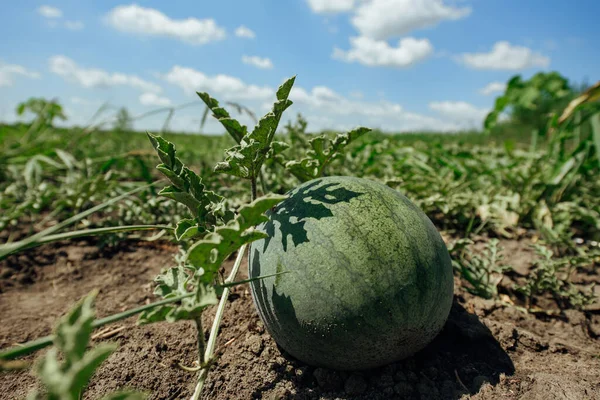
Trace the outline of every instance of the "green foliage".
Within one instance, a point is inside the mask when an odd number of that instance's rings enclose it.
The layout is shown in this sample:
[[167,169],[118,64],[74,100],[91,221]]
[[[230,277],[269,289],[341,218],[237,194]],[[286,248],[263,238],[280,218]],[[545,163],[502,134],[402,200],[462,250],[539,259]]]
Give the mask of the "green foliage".
[[[233,124],[226,113],[217,114],[219,121],[227,127],[230,126],[228,130],[232,136],[239,144],[231,148],[226,151],[226,161],[216,164],[215,171],[225,173],[246,179],[255,179],[259,174],[268,153],[280,120],[283,113],[292,103],[288,98],[290,92],[296,77],[292,77],[283,83],[279,88],[276,93],[277,100],[274,105],[272,111],[264,116],[258,123],[251,133],[245,132],[245,127],[241,127],[239,123]],[[211,109],[219,111],[222,109],[216,108],[216,101],[209,102],[205,95],[201,97]]]
[[[338,159],[342,156],[344,148],[357,139],[372,130],[368,128],[361,127],[344,134],[338,134],[333,140],[329,140],[325,135],[319,136],[309,140],[310,149],[306,153],[306,157],[298,161],[289,161],[285,163],[285,168],[302,182],[303,182],[323,176],[325,169],[333,160]],[[275,151],[280,154],[284,146],[279,144]]]
[[[35,391],[30,394],[28,398],[32,400],[43,398],[50,400],[79,400],[95,371],[110,355],[117,347],[113,344],[101,344],[86,352],[90,340],[94,315],[93,303],[97,293],[93,292],[76,304],[72,310],[60,320],[55,330],[54,345],[36,365],[35,372],[44,387],[44,396],[42,397]],[[106,399],[136,400],[145,398],[140,393],[128,392],[122,392],[109,395]]]
[[216,304],[218,288],[215,281],[220,267],[227,258],[245,244],[266,237],[263,233],[251,230],[254,226],[266,220],[265,212],[285,198],[284,196],[270,195],[256,200],[240,209],[236,218],[225,225],[217,227],[194,244],[184,256],[180,256],[178,266],[163,271],[155,280],[157,285],[154,293],[166,299],[183,295],[189,293],[195,293],[195,295],[182,300],[180,305],[168,305],[156,308],[141,315],[139,323],[148,323],[166,320],[172,322],[184,319],[194,319],[199,318],[203,310],[209,305]]
[[33,113],[36,116],[34,121],[38,124],[45,126],[51,126],[56,118],[63,120],[67,119],[62,107],[56,100],[51,100],[49,101],[43,98],[33,98],[33,97],[24,102],[17,104],[16,112],[19,116],[23,115],[27,112]]
[[182,219],[178,224],[175,231],[177,240],[197,236],[211,230],[215,225],[227,222],[233,217],[232,211],[226,209],[224,198],[211,191],[207,190],[200,177],[193,171],[186,167],[176,155],[175,145],[159,136],[147,134],[162,163],[155,167],[173,183],[162,189],[159,194],[185,205],[189,210],[194,219]]
[[498,298],[498,286],[505,272],[511,270],[511,267],[502,263],[503,257],[501,253],[501,248],[497,239],[489,239],[481,253],[476,253],[470,249],[474,242],[469,239],[460,239],[449,245],[449,251],[452,256],[452,263],[455,270],[471,285],[466,289],[471,293],[487,299]]
[[113,128],[115,131],[120,132],[131,131],[133,128],[133,121],[126,107],[121,107],[117,112]]
[[535,244],[534,248],[539,258],[525,284],[517,286],[516,290],[526,296],[528,308],[532,307],[533,297],[546,293],[551,293],[561,309],[570,308],[580,309],[585,306],[594,303],[597,299],[594,294],[594,289],[593,285],[586,290],[576,286],[570,281],[575,269],[589,267],[600,261],[600,251],[591,249],[580,250],[576,256],[554,257],[554,251],[545,245]]
[[[589,289],[569,280],[575,269],[598,265],[593,252],[578,253],[573,238],[580,237],[587,241],[600,240],[600,129],[599,82],[574,99],[575,93],[560,75],[541,73],[526,81],[518,77],[513,78],[486,121],[486,128],[492,129],[502,112],[508,110],[512,117],[510,124],[502,124],[503,135],[482,135],[477,132],[441,135],[421,133],[394,135],[360,128],[344,134],[330,133],[316,136],[307,132],[307,122],[301,115],[279,135],[275,135],[284,111],[291,105],[288,96],[295,78],[288,80],[279,88],[274,109],[259,121],[251,133],[206,93],[197,93],[230,135],[214,136],[168,134],[162,137],[127,132],[53,128],[53,122],[65,118],[59,103],[35,98],[19,106],[18,113],[33,112],[37,117],[33,124],[0,125],[0,231],[7,242],[0,246],[0,258],[58,238],[74,238],[82,227],[104,234],[103,228],[115,228],[105,242],[111,243],[124,238],[122,229],[140,224],[161,224],[161,229],[173,229],[183,249],[175,267],[165,270],[156,279],[156,294],[166,302],[143,315],[140,322],[194,320],[221,296],[231,282],[222,282],[218,272],[224,260],[237,251],[239,261],[246,244],[260,237],[251,227],[264,220],[263,213],[283,198],[275,196],[265,197],[250,204],[246,179],[262,185],[262,193],[285,193],[302,181],[325,175],[361,176],[397,187],[430,216],[439,228],[465,238],[478,233],[517,239],[536,231],[546,244],[529,280],[520,283],[518,290],[532,305],[541,296],[551,294],[562,307],[583,307],[591,301]],[[456,271],[468,282],[471,293],[490,298],[497,297],[499,277],[509,268],[503,264],[498,243],[493,241],[477,253],[467,238],[452,245]],[[153,188],[142,189],[133,197],[131,189],[154,181],[152,146],[161,160],[158,170],[171,181],[158,198]],[[225,103],[239,113],[251,114],[241,104]],[[522,133],[533,130],[530,142]],[[224,162],[220,152],[228,147]],[[200,366],[208,360],[199,356]]]
[[504,94],[497,98],[493,109],[487,116],[484,122],[484,128],[488,131],[495,126],[501,113],[507,108],[511,108],[511,117],[520,123],[539,129],[547,124],[552,114],[561,110],[572,97],[573,93],[566,78],[555,72],[539,72],[528,80],[523,80],[520,75],[515,76],[509,80]]
[[247,127],[240,124],[237,120],[233,119],[230,115],[224,108],[220,107],[219,102],[207,93],[203,92],[197,92],[198,96],[203,100],[207,107],[207,111],[209,109],[213,112],[213,116],[222,124],[233,139],[239,144],[242,140],[242,138],[246,136],[248,132]]

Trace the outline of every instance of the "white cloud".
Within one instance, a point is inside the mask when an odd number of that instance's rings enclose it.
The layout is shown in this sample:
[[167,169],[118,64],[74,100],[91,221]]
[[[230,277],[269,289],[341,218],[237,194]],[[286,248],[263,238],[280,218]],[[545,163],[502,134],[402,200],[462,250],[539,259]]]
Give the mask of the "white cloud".
[[142,105],[149,106],[160,106],[164,107],[168,106],[172,104],[170,99],[163,97],[151,92],[147,92],[140,95],[139,100]]
[[218,26],[213,19],[199,19],[191,17],[179,20],[172,19],[161,12],[151,8],[146,8],[133,4],[131,5],[117,6],[108,13],[107,18],[108,23],[118,30],[125,32],[151,36],[165,36],[178,39],[194,45],[202,45],[207,43],[225,38],[226,34],[224,28]]
[[321,111],[326,111],[331,115],[346,115],[381,116],[402,113],[404,109],[398,104],[383,101],[375,103],[353,100],[351,100],[339,94],[330,88],[323,86],[314,86],[310,92],[301,87],[293,87],[289,97],[291,100],[298,104],[302,104]]
[[[55,28],[60,25],[57,20],[63,17],[63,12],[59,9],[51,6],[43,5],[38,8],[37,11],[39,14],[48,19],[47,23],[49,27]],[[65,21],[62,25],[67,29],[75,31],[82,30],[84,26],[83,22],[77,20],[73,21]]]
[[313,12],[318,13],[335,13],[351,11],[355,4],[355,0],[307,0],[309,6]]
[[491,82],[479,91],[481,94],[486,95],[490,95],[497,92],[503,92],[506,88],[506,84],[502,82]]
[[242,25],[235,29],[235,35],[238,37],[253,39],[256,37],[255,32],[243,25]]
[[[361,125],[390,132],[432,131],[447,132],[481,127],[482,122],[489,110],[484,108],[480,108],[465,102],[457,101],[431,102],[428,107],[439,115],[433,116],[408,111],[400,104],[384,100],[370,101],[343,96],[326,86],[316,86],[309,90],[299,87],[294,87],[290,94],[290,98],[295,104],[296,112],[300,112],[307,118],[311,130],[329,129],[346,130]],[[262,109],[270,109],[270,104],[265,103]]]
[[50,6],[46,5],[41,5],[37,10],[37,12],[41,15],[46,18],[61,18],[63,14],[61,10],[55,7]]
[[161,89],[158,85],[144,80],[134,75],[129,75],[121,73],[109,73],[103,70],[94,68],[85,68],[78,66],[71,58],[60,55],[49,58],[50,71],[62,77],[67,81],[74,82],[86,88],[106,87],[117,86],[129,86],[147,92],[161,93]]
[[[325,129],[344,130],[352,129],[359,125],[390,132],[432,131],[447,132],[464,129],[469,124],[454,118],[448,118],[443,115],[436,117],[417,113],[406,110],[402,105],[384,99],[373,101],[361,99],[353,93],[346,97],[325,86],[316,86],[311,89],[306,89],[300,86],[293,86],[289,98],[294,102],[293,111],[285,114],[282,125],[288,120],[294,120],[295,113],[300,113],[307,118],[309,125],[309,131],[313,132]],[[273,96],[263,103],[260,108],[261,113],[269,111],[272,107]]]
[[350,63],[355,62],[369,66],[406,67],[424,59],[433,52],[433,47],[427,39],[404,38],[399,41],[397,47],[392,47],[386,42],[373,39],[364,36],[350,38],[351,48],[348,52],[335,47],[332,54],[332,58]]
[[175,65],[163,78],[168,82],[181,88],[186,94],[194,94],[195,91],[205,91],[211,94],[219,95],[229,99],[264,100],[274,96],[275,90],[269,87],[246,84],[238,78],[222,74],[210,76],[191,68],[183,67]]
[[256,56],[249,56],[243,55],[242,57],[242,61],[243,63],[248,65],[252,65],[260,69],[272,69],[273,67],[272,61],[268,58],[263,58]]
[[0,61],[0,87],[5,86],[12,86],[17,75],[25,77],[32,79],[40,79],[40,74],[36,72],[30,71],[24,67],[19,65],[11,64],[5,64]]
[[362,35],[377,39],[385,39],[396,36],[401,36],[415,30],[434,26],[445,20],[457,20],[467,16],[472,12],[470,7],[459,8],[444,4],[444,0],[371,0],[365,2],[357,8],[355,15],[351,19],[352,23]]
[[79,21],[66,21],[64,24],[67,29],[75,31],[81,30],[85,27],[84,26],[83,22]]
[[441,115],[459,124],[464,127],[480,127],[482,122],[490,110],[486,108],[479,108],[469,103],[462,101],[435,101],[429,103],[429,108],[437,112]]
[[491,51],[487,53],[464,53],[459,57],[459,61],[461,61],[470,68],[486,70],[520,70],[535,67],[539,67],[544,68],[549,66],[550,62],[550,58],[539,53],[534,53],[531,49],[521,46],[514,46],[506,41],[497,41],[494,45]]

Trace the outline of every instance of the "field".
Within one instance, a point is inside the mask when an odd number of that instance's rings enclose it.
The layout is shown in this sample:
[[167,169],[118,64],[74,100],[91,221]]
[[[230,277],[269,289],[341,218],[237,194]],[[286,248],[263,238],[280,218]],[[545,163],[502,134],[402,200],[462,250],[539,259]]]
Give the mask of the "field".
[[[485,121],[490,132],[391,134],[358,129],[349,133],[308,133],[306,122],[300,115],[272,136],[270,130],[249,132],[234,124],[209,95],[200,96],[231,135],[187,135],[164,132],[157,136],[119,129],[55,128],[51,122],[59,112],[46,103],[32,123],[0,126],[0,298],[1,398],[24,399],[32,389],[56,391],[56,379],[72,379],[73,387],[86,380],[72,377],[78,374],[92,377],[83,398],[99,398],[122,388],[144,392],[152,399],[206,398],[325,399],[596,399],[600,398],[600,174],[600,120],[597,84],[535,131],[510,122]],[[405,194],[428,215],[442,235],[452,257],[455,284],[454,303],[444,330],[429,346],[410,358],[371,371],[345,372],[307,366],[281,350],[266,331],[254,307],[247,283],[229,287],[228,283],[248,279],[247,259],[243,256],[248,240],[241,234],[296,185],[317,176],[353,175],[381,182]],[[273,109],[258,126],[276,126],[288,104],[285,84]],[[16,346],[54,333],[54,342],[64,356],[38,349],[50,344]],[[164,300],[159,307],[143,309],[141,325],[132,313],[98,323],[92,321]],[[57,321],[92,291],[97,291],[94,307],[85,302],[55,331]],[[88,364],[81,366],[86,345],[101,350],[106,343],[117,343]],[[177,286],[162,270],[205,278]],[[210,333],[220,296],[225,306],[218,336]],[[250,210],[235,233],[221,229],[242,210]],[[207,238],[215,232],[232,242],[215,253]],[[188,265],[181,256],[187,252],[203,265]],[[189,299],[202,289],[205,297]],[[240,266],[239,274],[224,278]]]

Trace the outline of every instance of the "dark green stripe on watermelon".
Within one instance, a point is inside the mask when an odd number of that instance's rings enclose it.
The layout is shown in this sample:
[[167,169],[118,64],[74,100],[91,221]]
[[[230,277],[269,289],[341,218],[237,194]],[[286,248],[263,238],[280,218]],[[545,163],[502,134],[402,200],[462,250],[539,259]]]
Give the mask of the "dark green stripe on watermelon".
[[270,220],[257,228],[270,236],[252,244],[249,277],[255,277],[286,271],[290,272],[251,283],[255,305],[267,329],[279,345],[296,358],[311,365],[347,370],[364,369],[379,366],[407,357],[427,345],[441,330],[449,314],[453,293],[453,280],[451,262],[447,249],[435,227],[423,212],[400,193],[380,183],[361,178],[347,177],[326,177],[307,182],[290,192],[289,197],[268,214]]

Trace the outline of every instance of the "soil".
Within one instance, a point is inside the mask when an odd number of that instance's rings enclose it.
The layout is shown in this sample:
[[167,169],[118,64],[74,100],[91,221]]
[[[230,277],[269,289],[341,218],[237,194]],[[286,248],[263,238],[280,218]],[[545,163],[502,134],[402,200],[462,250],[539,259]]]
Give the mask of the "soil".
[[[203,395],[204,399],[500,399],[600,399],[600,308],[592,308],[586,311],[564,310],[557,314],[527,313],[507,303],[508,297],[502,295],[503,301],[484,300],[469,294],[460,280],[455,278],[455,301],[445,328],[431,344],[411,358],[377,369],[350,373],[311,367],[295,360],[276,345],[259,320],[246,285],[235,288],[230,296],[219,338],[219,349],[221,356],[211,371]],[[173,245],[156,242],[123,242],[116,249],[100,251],[94,244],[84,241],[75,241],[30,250],[0,263],[0,349],[50,334],[56,320],[79,299],[94,289],[100,290],[96,302],[97,317],[101,317],[135,307],[154,300],[152,280],[161,269],[172,264],[177,250]],[[195,332],[191,323],[160,324],[137,326],[134,317],[99,329],[93,344],[103,341],[117,342],[119,347],[99,369],[90,384],[84,398],[97,399],[114,390],[132,388],[147,392],[150,399],[189,399],[194,388],[195,374],[178,369],[175,364],[192,365],[196,355]],[[27,370],[0,373],[0,399],[23,399],[38,382]],[[515,266],[515,272],[505,278],[517,280],[526,273],[535,256],[526,240],[503,242],[507,263]],[[600,282],[597,270],[585,273],[586,282]],[[209,328],[215,310],[204,314],[204,326]],[[24,359],[31,362],[45,351]]]

